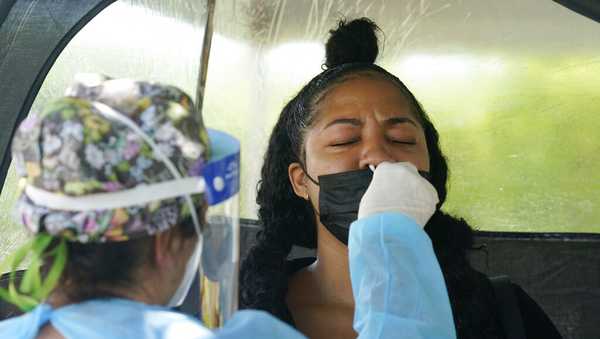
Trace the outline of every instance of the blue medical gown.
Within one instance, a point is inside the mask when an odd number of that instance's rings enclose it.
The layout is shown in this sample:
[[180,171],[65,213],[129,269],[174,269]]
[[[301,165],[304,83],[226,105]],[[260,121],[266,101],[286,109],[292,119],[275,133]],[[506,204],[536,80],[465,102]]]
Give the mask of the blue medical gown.
[[101,299],[88,301],[59,308],[54,310],[47,304],[40,305],[30,312],[22,316],[0,322],[0,338],[29,339],[35,338],[40,328],[46,323],[50,321],[56,330],[68,339],[82,338],[91,339],[122,338],[176,339],[199,338],[203,339],[262,338],[306,338],[286,324],[274,318],[266,312],[250,310],[237,312],[227,323],[225,327],[214,332],[204,327],[200,321],[187,315],[173,311],[165,307],[149,305],[125,299]]
[[[429,239],[419,226],[411,219],[399,214],[385,213],[358,220],[352,224],[349,241],[350,267],[352,286],[356,302],[354,326],[360,338],[455,338],[452,316],[443,278]],[[55,309],[43,303],[27,314],[0,322],[0,338],[29,339],[35,338],[40,328],[49,321],[65,338],[154,338],[159,339],[212,338],[219,339],[242,338],[283,338],[287,339],[304,338],[304,336],[286,324],[261,311],[247,310],[237,312],[222,328],[214,332],[204,327],[199,320],[164,307],[149,305],[125,299],[98,299],[70,305]]]
[[448,295],[441,270],[435,256],[430,238],[413,219],[398,213],[380,213],[357,220],[351,225],[349,237],[349,255],[351,280],[355,303],[354,328],[361,338],[456,338],[454,323]]

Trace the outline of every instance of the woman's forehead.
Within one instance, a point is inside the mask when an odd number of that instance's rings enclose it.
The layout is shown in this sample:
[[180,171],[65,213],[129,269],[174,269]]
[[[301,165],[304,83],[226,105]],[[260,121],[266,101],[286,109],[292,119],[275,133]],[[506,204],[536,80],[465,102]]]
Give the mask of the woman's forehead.
[[393,83],[389,80],[379,77],[367,76],[362,76],[349,79],[332,88],[328,92],[320,101],[317,107],[317,114],[314,121],[315,124],[325,120],[333,119],[345,115],[356,115],[373,112],[383,117],[396,116],[408,116],[413,117],[412,111],[408,101],[398,86]]

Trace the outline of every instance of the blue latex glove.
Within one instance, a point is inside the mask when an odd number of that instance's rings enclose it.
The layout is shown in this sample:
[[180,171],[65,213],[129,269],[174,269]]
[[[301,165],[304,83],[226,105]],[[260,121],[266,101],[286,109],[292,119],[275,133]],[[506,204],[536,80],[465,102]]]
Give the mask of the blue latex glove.
[[436,259],[430,239],[414,219],[397,212],[386,212],[373,214],[357,220],[350,226],[349,245],[350,273],[355,303],[354,328],[359,334],[359,338],[400,338],[404,339],[423,338],[456,338],[454,323],[448,295],[440,267]]

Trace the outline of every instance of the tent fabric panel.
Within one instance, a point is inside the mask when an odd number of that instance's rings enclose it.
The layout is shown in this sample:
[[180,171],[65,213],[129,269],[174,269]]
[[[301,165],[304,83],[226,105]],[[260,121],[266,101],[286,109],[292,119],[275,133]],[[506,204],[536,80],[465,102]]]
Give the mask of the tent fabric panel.
[[22,0],[14,3],[0,29],[0,92],[4,96],[0,103],[0,128],[3,132],[0,136],[0,150],[2,154],[2,160],[0,170],[0,182],[3,183],[11,160],[9,149],[10,141],[19,122],[27,115],[33,101],[50,68],[60,53],[73,36],[92,18],[104,8],[113,1],[107,0],[84,1],[52,0],[35,1],[31,0]]
[[484,249],[471,251],[471,261],[474,267],[489,276],[508,275],[511,280],[523,287],[526,291],[548,314],[565,338],[600,338],[600,328],[594,319],[600,312],[600,240],[593,234],[588,238],[568,239],[568,234],[562,241],[555,237],[546,237],[529,233],[520,238],[514,237],[510,238],[496,237],[485,234],[476,234],[476,246],[484,245]]
[[556,2],[568,8],[573,11],[578,13],[598,22],[600,22],[600,2],[597,0],[553,0]]
[[1,28],[2,24],[8,15],[12,7],[16,1],[17,0],[0,0],[0,26]]

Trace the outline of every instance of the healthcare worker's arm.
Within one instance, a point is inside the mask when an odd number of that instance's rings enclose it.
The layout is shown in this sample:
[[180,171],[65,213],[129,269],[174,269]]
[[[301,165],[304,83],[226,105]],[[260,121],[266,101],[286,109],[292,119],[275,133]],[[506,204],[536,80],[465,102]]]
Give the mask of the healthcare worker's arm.
[[443,277],[428,235],[410,218],[400,213],[390,212],[376,214],[358,220],[351,225],[349,241],[350,269],[353,292],[355,299],[354,329],[359,333],[359,338],[456,338],[450,303]]
[[430,240],[422,228],[434,212],[438,195],[428,182],[420,176],[412,165],[382,163],[375,171],[372,183],[361,201],[358,220],[350,226],[349,248],[350,272],[355,304],[354,328],[361,338],[456,338],[454,323],[444,279]]

